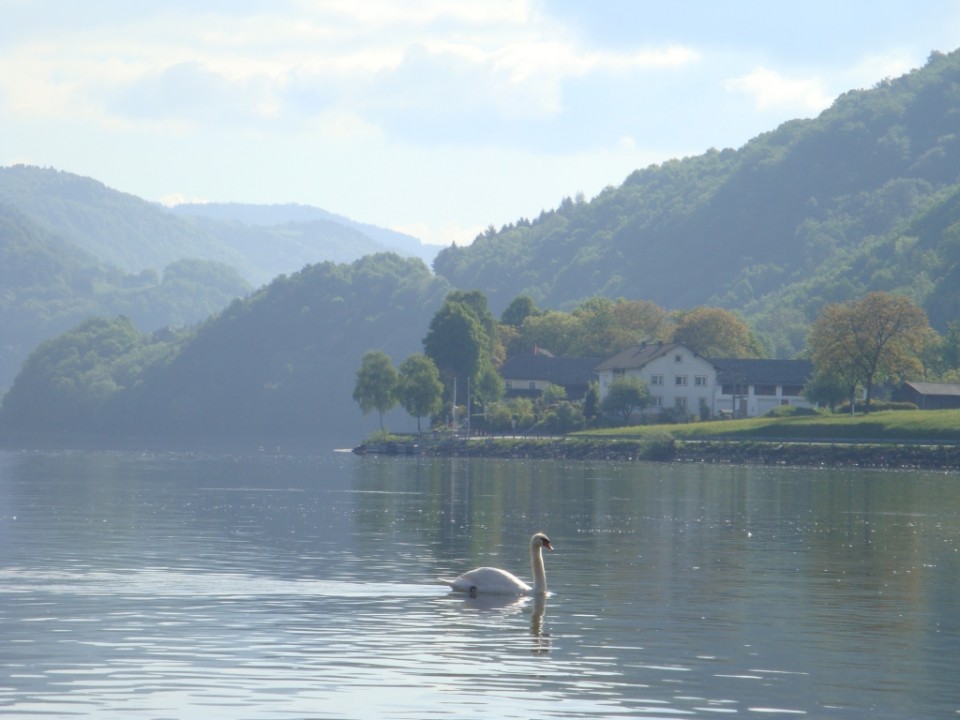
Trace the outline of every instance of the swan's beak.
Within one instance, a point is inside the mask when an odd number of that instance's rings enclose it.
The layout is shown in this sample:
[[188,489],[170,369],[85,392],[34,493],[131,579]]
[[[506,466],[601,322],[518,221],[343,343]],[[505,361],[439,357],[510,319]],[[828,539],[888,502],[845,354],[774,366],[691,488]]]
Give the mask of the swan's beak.
[[554,548],[553,548],[551,543],[549,539],[543,539],[542,544],[546,549],[553,551]]

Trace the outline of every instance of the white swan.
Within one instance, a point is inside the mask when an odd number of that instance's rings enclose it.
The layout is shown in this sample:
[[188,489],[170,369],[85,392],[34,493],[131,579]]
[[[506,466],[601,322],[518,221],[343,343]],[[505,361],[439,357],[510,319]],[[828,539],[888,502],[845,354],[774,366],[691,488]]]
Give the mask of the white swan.
[[553,550],[550,540],[544,533],[538,532],[531,537],[530,544],[531,567],[533,576],[533,586],[528,585],[512,574],[499,568],[481,567],[465,573],[454,580],[442,580],[455,591],[468,593],[471,597],[482,594],[517,595],[544,595],[547,591],[546,578],[542,554],[542,548]]

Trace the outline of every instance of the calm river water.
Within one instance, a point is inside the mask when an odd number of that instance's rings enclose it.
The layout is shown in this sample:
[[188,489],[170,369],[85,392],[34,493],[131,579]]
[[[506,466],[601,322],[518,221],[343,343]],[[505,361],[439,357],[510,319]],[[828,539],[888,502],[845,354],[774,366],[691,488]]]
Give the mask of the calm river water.
[[[1,452],[0,457],[0,716],[128,718],[777,718],[960,718],[960,475],[683,465],[359,458],[348,454],[212,453]],[[529,579],[528,537],[542,528],[557,548],[545,558],[551,595],[543,602],[483,602],[453,595],[435,581],[479,565],[498,565]]]

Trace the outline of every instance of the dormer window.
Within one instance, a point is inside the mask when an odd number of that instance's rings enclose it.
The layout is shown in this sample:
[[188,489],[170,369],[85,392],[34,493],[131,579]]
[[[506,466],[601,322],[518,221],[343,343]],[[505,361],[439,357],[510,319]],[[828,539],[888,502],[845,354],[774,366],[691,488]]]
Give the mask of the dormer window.
[[675,363],[681,363],[683,362],[683,358],[682,354],[675,354],[674,359]]

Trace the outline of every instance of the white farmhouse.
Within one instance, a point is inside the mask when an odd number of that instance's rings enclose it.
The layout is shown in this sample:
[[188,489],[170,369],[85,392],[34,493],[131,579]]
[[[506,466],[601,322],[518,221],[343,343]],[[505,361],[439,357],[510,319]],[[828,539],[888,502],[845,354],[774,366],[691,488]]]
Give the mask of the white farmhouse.
[[711,417],[716,413],[715,403],[717,371],[712,363],[681,344],[657,342],[644,344],[627,349],[596,366],[599,382],[599,394],[601,402],[605,397],[613,380],[619,377],[637,377],[646,383],[653,402],[644,412],[650,414],[656,414],[665,409],[674,408],[693,415],[700,414],[703,407]]
[[812,373],[812,364],[806,360],[748,359],[706,359],[681,344],[657,342],[632,347],[606,360],[595,368],[599,378],[600,400],[604,399],[614,378],[626,376],[637,377],[646,383],[653,402],[643,413],[655,414],[668,409],[679,409],[690,415],[746,417],[759,416],[780,405],[812,407],[803,395],[804,385]]

